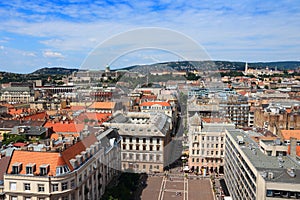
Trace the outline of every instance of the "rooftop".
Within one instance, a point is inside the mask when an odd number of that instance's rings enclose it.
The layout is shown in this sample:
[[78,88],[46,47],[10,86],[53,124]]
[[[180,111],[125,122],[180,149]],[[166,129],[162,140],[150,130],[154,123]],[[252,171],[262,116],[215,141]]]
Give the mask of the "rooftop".
[[[272,172],[274,177],[273,179],[266,179],[271,182],[278,182],[295,183],[300,184],[300,179],[297,177],[300,177],[300,164],[295,161],[288,156],[278,157],[265,155],[260,149],[257,143],[247,136],[245,132],[241,130],[235,129],[236,130],[228,130],[228,132],[232,137],[236,143],[238,143],[238,138],[243,138],[244,144],[238,144],[240,146],[240,149],[255,168],[258,172],[262,174],[266,172]],[[291,177],[287,172],[287,170],[292,168],[296,169],[295,170],[296,178]]]

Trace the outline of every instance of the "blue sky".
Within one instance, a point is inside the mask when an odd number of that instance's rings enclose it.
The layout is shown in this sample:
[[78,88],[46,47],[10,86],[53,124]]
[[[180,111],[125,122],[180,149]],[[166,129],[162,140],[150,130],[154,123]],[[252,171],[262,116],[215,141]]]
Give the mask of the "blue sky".
[[[95,47],[113,36],[136,28],[149,27],[159,27],[180,32],[195,41],[205,49],[211,59],[216,60],[259,61],[300,60],[300,2],[296,0],[247,0],[243,1],[239,0],[172,0],[150,1],[144,0],[122,1],[98,1],[76,0],[63,1],[57,0],[27,0],[0,1],[0,71],[7,71],[27,73],[44,66],[62,66],[72,68],[79,68],[85,59]],[[152,63],[160,61],[173,60],[177,57],[167,52],[140,50],[130,54],[121,56],[118,60],[112,63],[113,67],[121,67],[133,64]]]

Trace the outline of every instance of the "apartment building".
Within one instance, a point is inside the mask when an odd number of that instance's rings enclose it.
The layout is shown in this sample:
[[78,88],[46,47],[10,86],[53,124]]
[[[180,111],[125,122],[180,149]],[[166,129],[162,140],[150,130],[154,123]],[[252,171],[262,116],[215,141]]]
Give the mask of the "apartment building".
[[154,172],[163,172],[163,169],[169,164],[168,160],[170,159],[169,154],[170,153],[167,147],[171,139],[171,128],[170,130],[171,123],[171,119],[166,115],[162,113],[152,113],[132,112],[125,114],[119,114],[109,121],[102,124],[108,127],[117,128],[122,138],[122,143],[121,141],[122,148],[121,152],[122,170],[126,171],[151,173]]
[[260,141],[260,145],[256,144],[243,130],[226,130],[225,151],[225,155],[224,178],[231,196],[233,200],[256,199],[262,200],[295,199],[300,199],[300,164],[284,153],[287,149],[285,144],[280,142],[280,140],[270,141]]
[[32,92],[30,88],[28,87],[7,87],[9,88],[5,88],[1,89],[0,93],[1,93],[0,99],[1,101],[5,101],[11,103],[28,103],[34,100],[34,97]]
[[201,117],[197,114],[190,118],[189,123],[189,156],[188,160],[189,168],[198,172],[207,174],[212,172],[223,173],[224,159],[224,154],[225,146],[224,148],[225,136],[225,129],[234,129],[234,124],[216,123],[206,123],[202,122]]
[[88,135],[81,140],[75,140],[69,142],[63,141],[60,146],[55,145],[42,148],[40,151],[14,150],[4,177],[4,191],[6,199],[15,200],[70,200],[92,199],[97,200],[103,195],[106,186],[113,178],[117,176],[120,170],[120,143],[121,139],[117,131],[113,129],[108,129],[106,131]]
[[222,117],[228,118],[237,126],[246,127],[248,126],[249,114],[250,107],[248,103],[247,98],[239,95],[227,95],[227,97],[226,98],[221,100],[219,104],[220,113]]
[[300,101],[296,100],[270,100],[270,101],[258,107],[256,107],[254,114],[254,126],[262,128],[265,128],[271,131],[273,134],[278,135],[280,134],[280,130],[293,130],[300,129],[300,113],[299,111],[300,107],[299,105]]

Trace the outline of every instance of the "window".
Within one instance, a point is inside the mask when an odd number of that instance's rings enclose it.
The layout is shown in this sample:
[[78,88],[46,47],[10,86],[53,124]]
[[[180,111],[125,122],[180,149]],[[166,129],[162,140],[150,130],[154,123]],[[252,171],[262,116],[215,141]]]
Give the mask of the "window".
[[145,152],[146,148],[146,145],[143,145],[143,149]]
[[82,175],[80,173],[79,178],[79,183],[83,182],[82,181]]
[[136,150],[139,150],[139,145],[136,145]]
[[133,149],[133,145],[131,143],[129,146],[129,150],[132,150]]
[[126,144],[123,144],[122,147],[124,151],[126,148]]
[[30,191],[30,184],[28,183],[24,183],[24,191]]
[[143,143],[146,143],[146,138],[143,138]]
[[[75,180],[73,180],[75,179],[71,180],[70,185],[71,183],[71,187],[72,189],[75,188]],[[95,175],[94,178],[95,180]]]
[[151,139],[150,137],[150,143],[154,142],[153,141],[152,137]]
[[123,142],[126,142],[126,138],[124,136],[123,138]]
[[47,164],[43,165],[41,165],[40,168],[40,175],[46,175],[48,173],[49,165]]
[[157,151],[160,151],[160,145],[157,145],[156,148]]
[[33,166],[26,166],[26,174],[33,175]]
[[69,199],[68,196],[64,196],[63,195],[62,200],[68,200]]
[[44,192],[45,191],[45,187],[44,184],[38,184],[38,192]]
[[205,140],[205,136],[202,136],[202,140],[204,141]]
[[146,165],[143,165],[143,169],[146,169]]
[[160,161],[161,156],[159,155],[158,156],[157,154],[156,159],[159,163]]
[[10,189],[11,191],[15,191],[16,189],[16,182],[10,182]]
[[58,191],[58,184],[52,184],[52,190],[53,192]]
[[218,148],[218,144],[216,144],[216,148]]
[[68,182],[63,182],[61,186],[62,186],[62,191],[65,190],[69,189],[68,188]]
[[18,200],[18,197],[16,196],[11,196],[11,198],[9,199],[14,200]]
[[140,142],[139,141],[139,138],[136,138],[136,143]]
[[221,144],[221,148],[223,148],[223,144]]
[[129,138],[129,141],[132,142],[132,138]]
[[153,145],[150,145],[150,151],[153,151]]
[[152,161],[153,159],[153,155],[151,153],[149,156],[149,160]]
[[160,139],[157,139],[157,144],[161,143],[160,142]]

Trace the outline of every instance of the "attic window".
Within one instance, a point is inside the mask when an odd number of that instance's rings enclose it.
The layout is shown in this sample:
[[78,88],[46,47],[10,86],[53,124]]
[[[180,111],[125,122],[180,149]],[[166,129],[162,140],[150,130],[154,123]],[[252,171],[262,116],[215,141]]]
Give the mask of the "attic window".
[[22,169],[22,163],[19,163],[17,162],[13,164],[12,167],[12,174],[19,174]]
[[44,164],[40,166],[40,175],[47,175],[49,171],[49,164]]
[[56,167],[56,175],[59,175],[67,173],[70,171],[67,165],[63,165],[65,166],[60,166]]
[[26,165],[26,174],[29,175],[33,175],[33,173],[34,173],[36,168],[36,164],[34,163],[30,163]]

